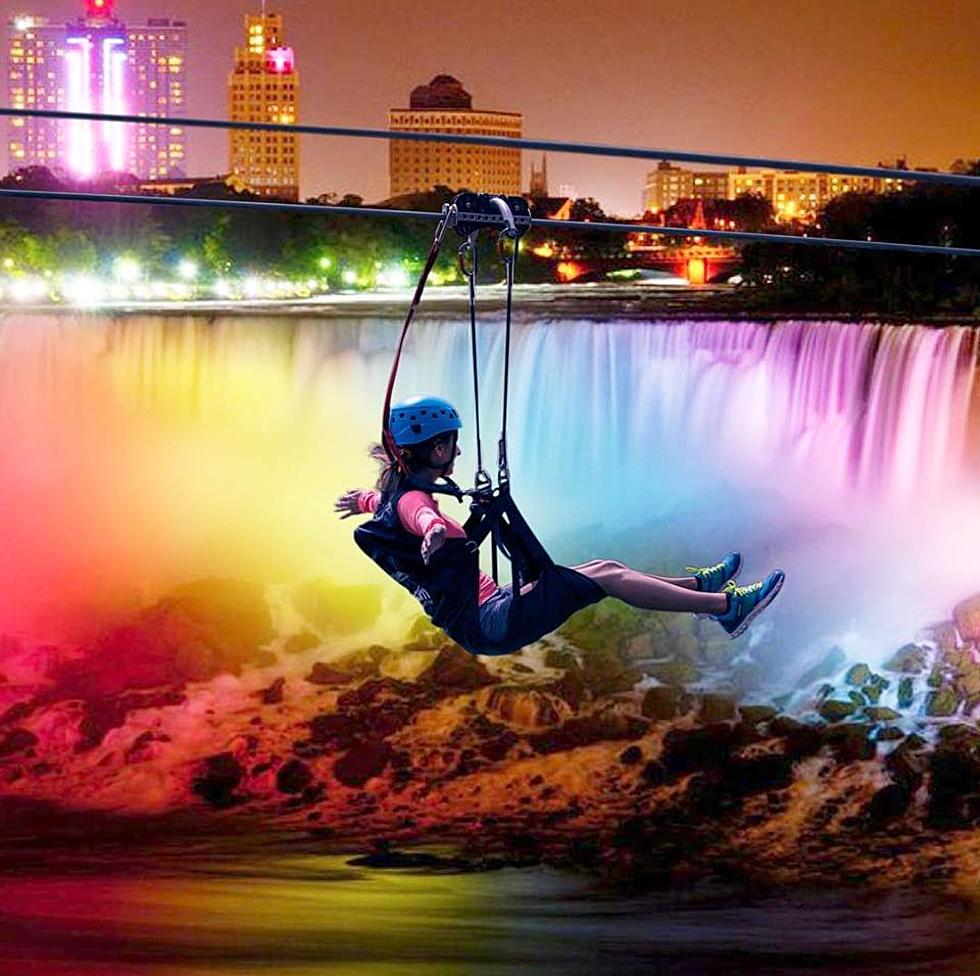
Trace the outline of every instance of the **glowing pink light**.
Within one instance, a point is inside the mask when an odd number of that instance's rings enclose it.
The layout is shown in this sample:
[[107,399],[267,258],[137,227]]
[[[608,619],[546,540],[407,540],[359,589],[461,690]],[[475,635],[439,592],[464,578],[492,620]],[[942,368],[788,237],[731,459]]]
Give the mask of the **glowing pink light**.
[[294,70],[294,50],[290,47],[279,47],[277,48],[271,48],[266,52],[267,58],[266,62],[267,70],[279,74],[292,73]]
[[[69,37],[67,41],[68,49],[66,55],[68,74],[68,107],[70,111],[92,112],[91,87],[91,40],[86,37]],[[83,177],[93,177],[95,168],[92,123],[85,120],[70,120],[69,125],[69,165],[74,172]]]
[[[103,38],[102,45],[102,112],[108,114],[124,114],[124,70],[126,55],[124,51],[113,49],[123,44],[123,38]],[[124,170],[126,163],[126,140],[125,123],[113,122],[102,122],[102,140],[108,147],[109,168],[116,171]]]

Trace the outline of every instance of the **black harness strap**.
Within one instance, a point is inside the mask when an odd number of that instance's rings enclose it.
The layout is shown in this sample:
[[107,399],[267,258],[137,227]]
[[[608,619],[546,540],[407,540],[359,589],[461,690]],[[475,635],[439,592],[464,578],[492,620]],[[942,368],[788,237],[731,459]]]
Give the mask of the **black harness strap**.
[[[531,224],[527,203],[520,198],[492,197],[488,194],[463,193],[456,196],[452,205],[446,205],[400,336],[386,394],[383,425],[383,442],[389,457],[398,463],[410,486],[430,493],[448,494],[460,500],[469,496],[471,513],[464,525],[467,551],[475,551],[490,534],[493,580],[498,581],[497,549],[511,562],[513,597],[517,599],[523,586],[537,579],[553,562],[533,533],[511,497],[506,441],[506,429],[514,268],[520,235],[512,208],[517,207],[524,231]],[[466,239],[459,249],[460,268],[468,279],[477,445],[477,467],[474,489],[463,490],[450,478],[443,476],[444,485],[420,481],[409,473],[388,427],[388,418],[396,374],[404,341],[418,304],[428,275],[437,258],[445,231],[450,224]],[[499,226],[502,217],[506,224],[498,237],[497,246],[506,271],[507,295],[502,429],[498,445],[498,484],[496,490],[483,466],[480,431],[475,288],[477,265],[477,240],[481,227]],[[504,245],[508,238],[513,242],[513,252],[508,256]],[[471,256],[469,268],[463,258],[467,253]],[[439,559],[439,551],[432,558]]]

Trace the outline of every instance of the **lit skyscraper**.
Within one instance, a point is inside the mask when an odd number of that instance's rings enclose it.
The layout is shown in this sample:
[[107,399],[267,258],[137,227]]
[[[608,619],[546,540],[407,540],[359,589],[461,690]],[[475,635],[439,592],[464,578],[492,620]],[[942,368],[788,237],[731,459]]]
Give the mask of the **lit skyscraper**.
[[[186,23],[153,17],[146,24],[126,26],[113,13],[114,0],[85,0],[85,15],[68,24],[28,15],[18,15],[9,23],[8,66],[8,100],[11,107],[40,108],[112,114],[131,114],[180,118],[184,113],[186,62]],[[90,178],[107,171],[126,171],[145,179],[183,175],[185,127],[71,120],[11,119],[8,138],[9,167],[38,164],[78,178]]]
[[[440,184],[455,190],[466,188],[474,191],[517,195],[521,193],[521,153],[519,149],[491,146],[391,140],[389,144],[389,195],[394,196],[427,191]],[[473,109],[471,97],[455,77],[439,74],[427,85],[417,86],[410,94],[410,107],[389,110],[389,131],[428,132],[520,138],[522,134],[522,114]]]
[[[282,44],[282,18],[280,14],[245,14],[246,45],[235,49],[235,65],[229,76],[229,116],[230,120],[292,124],[297,122],[299,77],[296,68],[294,50]],[[229,134],[230,148],[230,173],[245,180],[253,192],[296,201],[299,194],[299,162],[298,137],[293,133],[240,130],[231,130]]]

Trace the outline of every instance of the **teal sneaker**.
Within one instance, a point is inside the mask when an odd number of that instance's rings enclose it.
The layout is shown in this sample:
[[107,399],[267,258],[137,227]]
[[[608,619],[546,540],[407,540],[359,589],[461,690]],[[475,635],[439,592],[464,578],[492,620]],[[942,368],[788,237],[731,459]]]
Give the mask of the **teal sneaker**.
[[734,639],[744,633],[753,618],[771,603],[783,585],[785,575],[783,571],[777,569],[770,573],[765,580],[741,587],[729,582],[725,589],[729,596],[729,610],[725,613],[713,615],[715,620],[724,628],[730,638]]
[[740,552],[730,552],[718,563],[709,567],[700,567],[688,566],[684,568],[698,581],[700,591],[709,592],[720,592],[730,580],[736,576],[740,568],[741,562]]

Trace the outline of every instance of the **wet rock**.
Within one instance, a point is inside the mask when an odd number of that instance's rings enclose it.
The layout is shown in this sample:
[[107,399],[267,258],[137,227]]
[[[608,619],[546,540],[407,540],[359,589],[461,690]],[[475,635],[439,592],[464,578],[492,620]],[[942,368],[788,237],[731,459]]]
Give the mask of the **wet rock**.
[[79,737],[74,750],[79,753],[91,750],[101,744],[106,734],[111,730],[124,724],[129,710],[123,698],[119,696],[114,698],[93,700],[89,700],[84,703],[84,710],[78,728]]
[[642,673],[623,660],[615,649],[601,648],[590,652],[583,657],[582,678],[587,687],[598,697],[615,694],[631,690],[642,678]]
[[770,734],[784,740],[784,751],[786,755],[796,759],[816,754],[823,745],[823,732],[821,728],[800,722],[787,716],[779,716],[770,722],[769,727]]
[[292,635],[286,639],[283,645],[283,652],[290,655],[299,654],[318,646],[320,643],[320,638],[310,630],[306,630],[300,633]]
[[373,644],[366,648],[357,649],[334,660],[332,664],[335,669],[348,676],[349,679],[358,680],[366,678],[379,676],[381,662],[392,652],[382,645]]
[[453,643],[442,647],[432,663],[418,678],[419,685],[434,687],[441,689],[472,690],[498,683],[501,679],[491,673],[478,657],[470,654]]
[[875,793],[867,807],[865,813],[869,829],[876,830],[903,816],[907,811],[911,803],[912,795],[906,786],[893,783],[884,787]]
[[686,730],[682,729],[671,729],[664,738],[661,760],[670,776],[676,776],[695,770],[723,765],[730,759],[733,747],[733,729],[724,722],[704,727]]
[[805,688],[817,681],[824,678],[831,678],[847,664],[847,657],[841,648],[834,646],[825,656],[802,675],[797,683],[797,688]]
[[610,707],[604,711],[568,719],[560,727],[527,737],[530,745],[538,754],[548,754],[561,751],[566,751],[602,741],[612,741],[622,739],[636,739],[642,737],[648,729],[648,722]]
[[847,684],[857,686],[863,685],[871,676],[872,672],[866,664],[860,663],[852,666],[847,672],[844,679]]
[[928,756],[924,749],[925,744],[921,737],[910,735],[884,760],[884,764],[891,774],[894,781],[914,794],[921,784],[928,766]]
[[907,709],[911,707],[914,699],[914,686],[912,678],[906,677],[900,680],[898,690],[897,702],[900,709]]
[[298,759],[290,759],[277,771],[276,780],[276,787],[278,791],[287,794],[300,794],[312,782],[312,774],[308,765]]
[[897,650],[891,657],[886,660],[882,666],[885,670],[907,674],[918,674],[924,672],[928,666],[929,652],[927,648],[914,643],[907,643]]
[[706,693],[702,696],[699,716],[702,722],[710,723],[735,719],[735,704],[730,696],[717,693]]
[[545,689],[563,700],[574,710],[578,710],[583,702],[589,695],[580,673],[575,667],[566,671],[560,679],[552,684],[544,686]]
[[980,750],[980,731],[970,726],[962,724],[953,724],[942,727],[939,731],[939,738],[940,748],[956,750],[967,752]]
[[671,661],[642,665],[643,672],[653,677],[664,684],[680,686],[696,681],[700,677],[700,673],[696,666],[687,660],[675,660]]
[[965,641],[980,643],[980,594],[976,594],[962,601],[955,606],[953,612],[953,621],[960,636]]
[[385,740],[375,740],[361,743],[355,746],[337,760],[333,768],[333,776],[346,787],[360,787],[371,778],[382,773],[390,758],[390,746]]
[[661,685],[647,689],[641,704],[641,713],[645,716],[658,721],[668,721],[677,717],[681,712],[680,706],[683,693],[678,687],[670,685]]
[[945,717],[955,714],[960,703],[960,697],[954,688],[947,686],[928,693],[925,704],[925,714],[931,717]]
[[819,712],[820,716],[829,722],[838,722],[842,721],[857,711],[858,704],[850,700],[829,699],[820,704]]
[[285,682],[285,677],[279,677],[270,685],[261,691],[259,695],[262,704],[267,705],[280,704],[283,700],[283,693]]
[[630,639],[646,632],[649,624],[646,613],[619,601],[606,600],[577,611],[559,629],[559,633],[585,651],[592,652],[603,650],[622,651]]
[[980,740],[971,728],[960,726],[942,738],[929,759],[929,803],[928,820],[931,826],[940,828],[953,829],[970,826],[973,817],[972,802],[980,793]]
[[635,765],[642,761],[643,757],[643,751],[639,746],[634,744],[625,749],[619,756],[620,763],[626,766],[630,766]]
[[777,716],[778,713],[776,709],[767,705],[744,705],[739,707],[739,712],[743,720],[747,723],[754,725],[769,721]]
[[565,670],[575,668],[577,668],[578,664],[577,658],[573,651],[566,648],[548,648],[544,656],[544,665],[549,668]]
[[345,684],[351,680],[350,676],[341,671],[322,662],[315,662],[312,667],[311,671],[304,679],[311,684],[326,686]]
[[874,685],[867,685],[862,688],[862,693],[866,701],[872,705],[878,705],[883,690],[879,687]]
[[376,621],[381,611],[382,589],[376,586],[365,584],[342,585],[321,577],[307,580],[292,588],[289,595],[294,608],[310,626],[312,630],[320,634],[347,634],[366,629]]
[[562,700],[554,696],[525,686],[511,685],[499,685],[489,689],[482,699],[487,712],[506,722],[534,729],[548,727],[558,724],[567,711]]
[[887,726],[879,729],[876,735],[876,741],[880,741],[884,742],[891,741],[898,741],[904,739],[905,734],[900,728],[892,726]]
[[927,679],[927,685],[932,688],[940,688],[943,684],[943,673],[941,668],[936,664],[931,671]]
[[244,770],[232,753],[226,752],[207,757],[204,762],[204,769],[202,774],[192,782],[191,790],[214,807],[225,807],[233,805],[242,799],[234,793],[242,779]]
[[872,721],[877,722],[885,722],[898,720],[902,717],[900,712],[886,706],[870,706],[864,709],[865,716]]
[[6,757],[31,748],[37,744],[38,738],[34,733],[24,728],[13,728],[0,741],[0,757]]
[[866,761],[874,758],[876,754],[876,747],[874,742],[869,739],[870,726],[862,724],[844,724],[830,727],[824,730],[824,742],[830,745],[833,751],[835,759],[840,763],[848,763],[856,761]]

